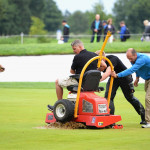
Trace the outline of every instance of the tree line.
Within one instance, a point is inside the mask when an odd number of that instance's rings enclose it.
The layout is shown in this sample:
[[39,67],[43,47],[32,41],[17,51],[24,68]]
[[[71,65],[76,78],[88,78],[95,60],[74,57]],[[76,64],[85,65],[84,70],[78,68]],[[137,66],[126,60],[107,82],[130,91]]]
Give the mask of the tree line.
[[[143,24],[143,20],[148,19],[149,21],[150,17],[149,16],[150,4],[148,0],[116,0],[113,10],[113,14],[107,14],[104,9],[103,5],[99,2],[94,5],[92,10],[84,12],[78,11],[73,12],[75,13],[70,13],[67,9],[64,14],[59,10],[56,3],[52,0],[0,0],[0,35],[12,35],[19,34],[22,32],[26,34],[33,33],[34,28],[31,25],[41,23],[41,27],[44,28],[44,32],[40,32],[44,34],[48,32],[56,32],[56,30],[62,28],[61,23],[63,19],[67,20],[71,28],[71,32],[75,34],[91,33],[90,26],[95,17],[95,14],[101,14],[101,20],[107,20],[108,18],[112,18],[114,24],[117,29],[119,29],[119,22],[123,20],[125,21],[131,33],[141,33],[144,27]],[[38,32],[38,29],[35,30]]]
[[49,31],[53,31],[57,29],[59,26],[63,16],[62,17],[62,13],[58,8],[56,4],[53,0],[0,0],[0,34],[2,35],[6,35],[19,34],[22,32],[28,35],[30,27],[32,23],[32,16],[38,17],[40,19],[44,22],[45,26],[45,30]]

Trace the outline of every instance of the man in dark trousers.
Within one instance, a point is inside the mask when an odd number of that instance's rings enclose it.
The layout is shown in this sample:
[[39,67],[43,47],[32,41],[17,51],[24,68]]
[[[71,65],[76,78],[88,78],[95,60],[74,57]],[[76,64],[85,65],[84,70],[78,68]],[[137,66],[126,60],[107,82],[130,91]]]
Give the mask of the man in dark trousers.
[[97,42],[99,42],[101,37],[103,28],[102,21],[100,19],[100,15],[98,14],[96,14],[95,19],[92,23],[91,28],[91,29],[93,33],[92,34],[91,43],[93,43],[95,36],[97,36],[97,40],[96,38]]
[[107,21],[104,20],[103,23],[103,30],[104,34],[103,32],[104,36],[103,40],[104,42],[107,34]]
[[[131,75],[121,78],[115,78],[113,84],[111,96],[111,100],[110,104],[111,114],[115,114],[114,113],[115,110],[113,101],[116,95],[117,89],[120,87],[127,101],[133,106],[137,113],[141,116],[141,120],[140,124],[144,124],[146,123],[145,118],[145,110],[143,106],[137,98],[133,96],[134,91],[134,87],[132,83],[133,79]],[[114,71],[117,73],[118,73],[127,69],[127,68],[117,56],[111,55],[107,55],[106,57],[111,61],[114,67]],[[107,62],[103,62],[101,65],[100,70],[105,72],[104,73],[100,81],[102,81],[104,80],[111,75],[111,69],[108,63]],[[109,79],[106,86],[105,98],[107,99],[108,95],[108,93],[110,82],[110,77]],[[96,52],[97,54],[100,52]],[[104,54],[103,54],[104,56],[106,55]]]
[[64,25],[63,32],[63,40],[66,44],[68,42],[69,38],[69,34],[70,26],[68,25],[66,20],[63,20],[62,23],[63,27]]

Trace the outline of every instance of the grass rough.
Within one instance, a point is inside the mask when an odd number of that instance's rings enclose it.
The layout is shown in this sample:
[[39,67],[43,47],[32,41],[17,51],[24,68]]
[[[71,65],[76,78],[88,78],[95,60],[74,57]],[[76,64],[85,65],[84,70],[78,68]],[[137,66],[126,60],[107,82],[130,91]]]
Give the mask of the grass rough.
[[[45,43],[39,44],[41,43],[20,44],[1,44],[0,49],[0,56],[22,56],[39,55],[50,55],[50,54],[54,55],[63,54],[74,54],[70,45],[71,41],[68,43],[63,44],[51,43]],[[138,51],[139,52],[143,52],[147,53],[150,52],[150,49],[149,42],[143,42],[131,41],[123,42],[115,41],[117,42],[109,43],[107,44],[105,48],[105,52],[110,53],[125,53],[128,48],[132,47]],[[86,49],[90,51],[94,52],[100,49],[101,49],[103,43],[102,42],[98,43],[91,43],[87,42],[85,43],[84,44]]]

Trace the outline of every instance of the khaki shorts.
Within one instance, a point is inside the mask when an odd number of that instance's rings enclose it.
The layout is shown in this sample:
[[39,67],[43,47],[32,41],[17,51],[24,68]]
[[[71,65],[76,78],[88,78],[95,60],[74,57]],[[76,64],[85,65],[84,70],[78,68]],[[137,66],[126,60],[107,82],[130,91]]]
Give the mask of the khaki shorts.
[[78,81],[77,83],[76,79],[69,77],[65,77],[67,78],[59,79],[58,80],[59,87],[60,85],[62,88],[72,85],[78,85]]

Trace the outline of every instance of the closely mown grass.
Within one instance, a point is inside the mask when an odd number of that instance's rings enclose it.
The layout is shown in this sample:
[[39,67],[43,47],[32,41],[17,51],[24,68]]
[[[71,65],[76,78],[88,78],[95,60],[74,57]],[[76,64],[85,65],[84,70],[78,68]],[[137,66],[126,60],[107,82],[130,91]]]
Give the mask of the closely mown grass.
[[[10,56],[14,55],[18,56],[33,55],[39,55],[58,54],[73,54],[72,47],[71,49],[70,43],[72,42],[71,39],[69,43],[62,44],[52,43],[46,43],[38,44],[40,43],[28,44],[1,44],[0,47],[0,56]],[[126,52],[127,49],[131,47],[135,48],[138,52],[150,52],[150,46],[149,42],[143,42],[133,41],[121,42],[117,41],[112,43],[107,43],[106,47],[105,48],[105,52],[110,53],[122,53]],[[97,50],[101,49],[103,43],[102,42],[98,43],[91,43],[87,42],[89,43],[84,43],[86,49],[90,51],[94,52]]]
[[[45,116],[48,111],[46,107],[47,104],[54,104],[56,100],[56,96],[54,87],[54,83],[22,83],[0,83],[0,149],[3,150],[43,150],[47,149],[56,150],[77,150],[100,150],[98,149],[107,150],[115,150],[117,149],[122,150],[126,149],[131,150],[147,150],[150,145],[149,138],[150,140],[150,129],[142,129],[140,123],[140,118],[137,114],[133,108],[125,99],[121,91],[122,90],[118,90],[117,95],[115,99],[116,113],[117,114],[122,116],[122,121],[120,122],[125,127],[122,129],[83,129],[77,130],[55,129],[36,129],[35,127],[45,126]],[[143,89],[143,84],[140,84],[140,87],[138,88],[138,92],[135,92],[135,96],[144,104],[145,93]],[[66,89],[64,96],[65,98],[68,92]],[[99,95],[103,96],[104,92]]]
[[[0,88],[8,88],[21,89],[19,88],[24,89],[55,89],[55,83],[53,82],[0,82]],[[134,90],[138,91],[142,91],[144,88],[144,84],[139,84],[139,86],[134,88],[136,89]],[[107,83],[103,82],[99,84],[99,86],[104,87],[107,85],[105,84]]]
[[0,82],[0,88],[10,88],[21,89],[19,88],[24,89],[55,89],[55,83],[53,82]]

